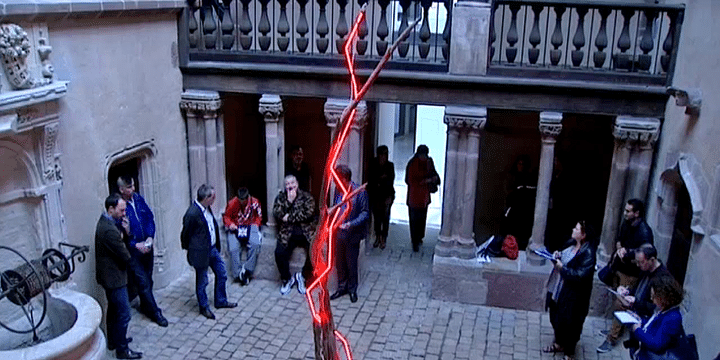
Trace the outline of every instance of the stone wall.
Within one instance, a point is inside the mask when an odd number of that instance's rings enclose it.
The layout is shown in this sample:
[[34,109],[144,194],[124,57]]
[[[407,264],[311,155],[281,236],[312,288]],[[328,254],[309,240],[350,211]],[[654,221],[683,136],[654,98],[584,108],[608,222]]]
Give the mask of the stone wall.
[[[145,14],[135,13],[130,16],[119,14],[72,16],[60,19],[49,18],[47,22],[51,40],[56,78],[71,80],[71,89],[61,102],[58,146],[64,168],[62,199],[69,243],[93,246],[95,225],[103,209],[103,200],[108,194],[107,171],[112,162],[142,154],[147,177],[139,190],[152,204],[157,226],[155,281],[158,288],[178,277],[186,262],[179,245],[179,237],[181,218],[190,201],[188,197],[188,174],[185,125],[178,106],[182,89],[182,78],[177,63],[176,41],[177,37],[176,12]],[[79,265],[72,279],[80,290],[102,299],[104,295],[95,282],[94,253],[91,249],[88,261]]]
[[[720,46],[720,23],[711,20],[720,15],[720,4],[713,0],[673,1],[669,2],[686,4],[685,18],[679,43],[679,50],[672,87],[694,93],[701,92],[703,101],[698,115],[686,112],[687,107],[675,105],[676,97],[670,98],[665,115],[650,192],[648,198],[649,205],[648,218],[656,234],[656,240],[662,259],[667,259],[673,228],[673,196],[667,194],[667,182],[661,175],[669,170],[677,170],[684,181],[691,198],[693,216],[691,228],[694,234],[684,286],[687,293],[684,322],[687,331],[697,336],[701,359],[714,359],[720,351],[716,339],[720,338],[720,296],[717,284],[712,275],[717,272],[720,261],[720,222],[718,218],[720,205],[720,148],[709,144],[715,144],[720,136],[720,125],[717,120],[720,115],[720,106],[716,81],[720,76],[717,51]],[[662,226],[669,221],[670,225]]]

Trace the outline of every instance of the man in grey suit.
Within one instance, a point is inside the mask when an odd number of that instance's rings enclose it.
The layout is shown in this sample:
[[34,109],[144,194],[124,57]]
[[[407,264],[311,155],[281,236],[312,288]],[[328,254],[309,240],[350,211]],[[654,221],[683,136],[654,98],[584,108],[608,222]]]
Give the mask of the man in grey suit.
[[197,191],[197,199],[190,205],[183,218],[183,227],[181,233],[181,247],[188,251],[187,258],[190,265],[194,267],[196,274],[196,294],[198,301],[201,315],[209,319],[216,319],[210,308],[209,303],[205,289],[208,284],[207,270],[209,266],[215,275],[214,292],[214,302],[215,308],[234,308],[238,304],[228,302],[226,292],[227,275],[224,262],[220,254],[220,241],[218,225],[210,208],[215,199],[216,195],[213,187],[203,183]]
[[126,335],[131,316],[127,290],[127,264],[130,260],[131,256],[125,245],[124,239],[129,231],[129,223],[126,217],[126,202],[117,194],[112,194],[105,199],[105,211],[97,222],[95,237],[96,281],[105,289],[108,305],[106,323],[107,321],[108,346],[110,350],[116,349],[116,358],[121,359],[140,359],[142,354],[129,349],[128,344],[130,340]]

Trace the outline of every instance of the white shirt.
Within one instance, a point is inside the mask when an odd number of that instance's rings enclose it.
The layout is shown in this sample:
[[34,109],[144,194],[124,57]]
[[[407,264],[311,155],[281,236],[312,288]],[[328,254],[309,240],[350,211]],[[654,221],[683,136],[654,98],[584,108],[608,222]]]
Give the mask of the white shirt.
[[208,229],[210,234],[210,242],[211,247],[215,245],[216,241],[216,237],[214,221],[213,215],[211,213],[207,208],[203,207],[201,203],[200,203],[196,200],[193,201],[199,206],[208,225]]

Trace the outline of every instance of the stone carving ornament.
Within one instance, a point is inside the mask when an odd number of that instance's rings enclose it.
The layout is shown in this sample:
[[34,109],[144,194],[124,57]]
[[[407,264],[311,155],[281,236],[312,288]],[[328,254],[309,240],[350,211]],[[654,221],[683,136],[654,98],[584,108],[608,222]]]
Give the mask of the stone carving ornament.
[[49,55],[52,49],[47,43],[47,39],[44,38],[39,40],[38,53],[42,62],[43,70],[43,79],[35,79],[30,72],[27,59],[28,55],[30,54],[31,46],[27,32],[21,27],[15,24],[2,24],[0,27],[0,53],[4,70],[9,82],[15,90],[27,89],[45,85],[52,82],[53,67],[49,62]]

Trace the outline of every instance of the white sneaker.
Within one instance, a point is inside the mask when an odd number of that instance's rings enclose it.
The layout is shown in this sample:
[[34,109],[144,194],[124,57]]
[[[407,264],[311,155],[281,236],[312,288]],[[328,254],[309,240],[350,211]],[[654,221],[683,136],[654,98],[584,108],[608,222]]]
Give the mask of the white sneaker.
[[300,294],[304,295],[306,292],[305,280],[303,276],[303,275],[299,272],[295,274],[295,280],[297,284],[297,289]]
[[289,293],[295,283],[295,277],[293,276],[286,282],[281,286],[280,291],[281,295],[285,295]]

